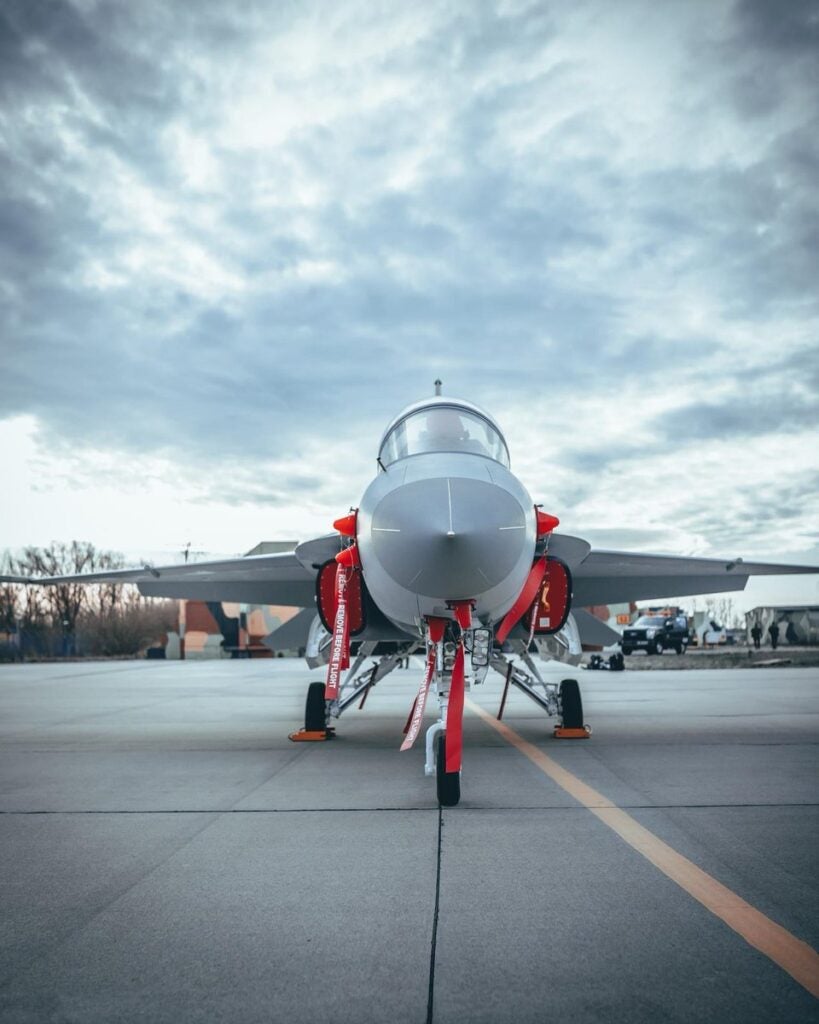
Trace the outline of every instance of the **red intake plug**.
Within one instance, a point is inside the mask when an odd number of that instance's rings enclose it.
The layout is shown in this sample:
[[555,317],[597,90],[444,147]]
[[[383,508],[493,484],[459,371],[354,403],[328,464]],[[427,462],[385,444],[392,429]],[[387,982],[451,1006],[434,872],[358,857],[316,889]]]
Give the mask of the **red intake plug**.
[[360,562],[357,544],[354,544],[340,551],[335,557],[335,561],[341,566],[348,568],[356,568],[360,566]]
[[560,520],[556,517],[547,513],[536,507],[536,532],[538,537],[551,533],[559,524]]
[[357,529],[357,510],[334,521],[333,526],[335,530],[344,536],[349,537],[355,537]]

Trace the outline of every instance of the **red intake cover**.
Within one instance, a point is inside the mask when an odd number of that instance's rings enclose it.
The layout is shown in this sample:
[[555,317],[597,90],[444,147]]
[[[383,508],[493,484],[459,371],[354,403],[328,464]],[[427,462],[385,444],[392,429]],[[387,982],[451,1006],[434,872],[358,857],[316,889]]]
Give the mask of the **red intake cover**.
[[549,556],[546,560],[546,571],[543,582],[536,598],[523,621],[524,625],[531,624],[533,608],[535,613],[534,626],[534,634],[554,634],[562,628],[567,619],[571,608],[572,588],[572,577],[568,567],[562,560]]
[[[316,581],[316,597],[317,609],[323,625],[331,634],[334,629],[336,611],[335,588],[336,572],[339,564],[333,559],[324,563],[319,570]],[[360,571],[355,571],[350,574],[347,585],[347,605],[351,637],[360,634],[366,626],[363,595],[363,579]]]

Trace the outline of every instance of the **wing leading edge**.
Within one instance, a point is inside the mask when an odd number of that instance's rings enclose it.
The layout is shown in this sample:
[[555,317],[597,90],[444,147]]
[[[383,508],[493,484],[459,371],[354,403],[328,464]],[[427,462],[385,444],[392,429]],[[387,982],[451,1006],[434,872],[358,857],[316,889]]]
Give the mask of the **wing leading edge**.
[[[316,567],[339,550],[339,536],[333,533],[301,544],[292,552],[248,556],[205,562],[52,577],[0,576],[0,582],[46,585],[64,583],[135,583],[144,596],[281,605],[305,608],[313,605]],[[750,576],[818,573],[819,567],[665,555],[590,549],[588,542],[562,534],[554,534],[548,549],[570,564],[574,583],[573,603],[575,608],[621,602],[743,590]]]
[[0,576],[0,582],[46,585],[70,583],[134,583],[144,596],[182,598],[209,601],[230,601],[303,607],[313,604],[315,571],[301,562],[293,551],[266,555],[255,555],[214,561],[155,567],[147,566],[140,569],[128,569],[54,577],[38,577]]
[[706,558],[643,554],[593,549],[572,571],[574,584],[573,604],[580,607],[621,602],[744,590],[750,576],[762,575],[806,574],[819,572],[819,567]]

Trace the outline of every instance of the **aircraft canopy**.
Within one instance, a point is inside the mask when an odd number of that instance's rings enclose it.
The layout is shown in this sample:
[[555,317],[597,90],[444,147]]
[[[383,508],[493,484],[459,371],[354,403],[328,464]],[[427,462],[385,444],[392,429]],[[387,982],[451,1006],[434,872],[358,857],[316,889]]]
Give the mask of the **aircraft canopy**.
[[380,462],[385,467],[398,460],[413,455],[436,452],[465,452],[490,458],[509,468],[509,455],[504,439],[495,426],[477,410],[458,404],[432,400],[428,405],[414,408],[394,423],[384,436],[379,453]]

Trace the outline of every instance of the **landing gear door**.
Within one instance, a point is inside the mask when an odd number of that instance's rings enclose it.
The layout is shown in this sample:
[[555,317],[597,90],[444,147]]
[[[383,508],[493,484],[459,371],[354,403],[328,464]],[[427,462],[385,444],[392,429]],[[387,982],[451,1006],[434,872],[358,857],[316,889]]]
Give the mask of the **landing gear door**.
[[[316,600],[317,608],[323,627],[332,634],[336,611],[335,582],[338,565],[334,560],[328,560],[320,567],[316,580]],[[354,571],[347,582],[347,602],[350,619],[350,636],[357,636],[366,628],[364,589],[363,577],[360,571]]]
[[566,623],[571,609],[572,591],[573,584],[570,569],[562,560],[553,556],[547,556],[545,576],[537,597],[530,608],[526,621],[533,622],[534,635],[550,635],[559,632]]

